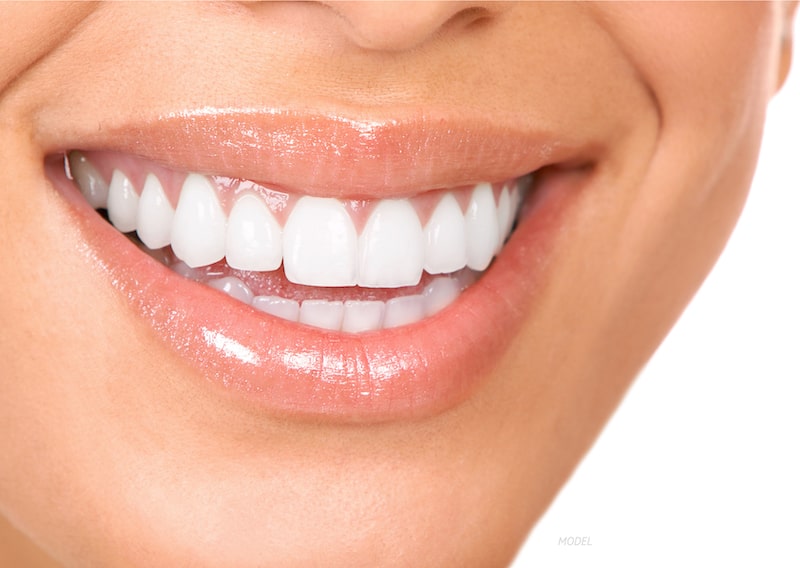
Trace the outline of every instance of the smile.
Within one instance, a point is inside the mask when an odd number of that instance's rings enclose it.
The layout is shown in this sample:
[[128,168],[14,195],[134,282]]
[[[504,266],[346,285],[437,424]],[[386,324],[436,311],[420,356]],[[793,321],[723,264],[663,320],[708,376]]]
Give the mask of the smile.
[[[132,144],[76,145],[48,155],[47,175],[71,205],[89,246],[86,254],[170,348],[208,380],[211,388],[238,393],[250,404],[276,412],[372,422],[443,411],[464,399],[512,341],[522,320],[544,282],[550,246],[560,216],[587,177],[591,162],[570,144],[535,144],[526,161],[520,152],[501,154],[507,147],[490,148],[466,127],[455,149],[440,141],[433,154],[474,150],[476,160],[467,160],[461,176],[425,168],[425,179],[415,180],[419,191],[409,191],[419,166],[409,176],[396,161],[363,167],[363,160],[353,160],[366,178],[384,178],[385,186],[370,186],[363,178],[348,189],[333,183],[346,160],[329,163],[328,173],[301,179],[309,184],[291,183],[291,172],[309,160],[294,138],[285,153],[288,166],[270,164],[245,177],[251,140],[201,167],[186,154],[163,152],[163,140],[186,134],[195,118],[183,119],[178,130],[169,131],[174,118],[162,122],[159,136],[149,138],[146,147],[127,129]],[[391,151],[393,136],[409,144],[400,124],[366,138],[362,126],[343,128],[341,120],[316,118],[314,123],[336,143],[348,135],[370,142],[361,152]],[[232,136],[241,117],[217,122],[216,136]],[[416,124],[405,128],[430,141],[433,129]],[[321,132],[314,132],[312,145],[319,147]],[[204,145],[190,156],[202,156]]]

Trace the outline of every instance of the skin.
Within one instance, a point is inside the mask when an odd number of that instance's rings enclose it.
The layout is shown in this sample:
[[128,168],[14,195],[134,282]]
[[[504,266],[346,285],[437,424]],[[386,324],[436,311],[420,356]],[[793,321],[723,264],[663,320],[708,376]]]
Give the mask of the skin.
[[[0,213],[0,243],[8,269],[1,274],[0,321],[0,401],[0,565],[87,566],[418,566],[505,566],[603,426],[636,374],[659,344],[716,260],[741,210],[755,165],[766,104],[788,73],[791,44],[785,32],[794,4],[414,4],[320,4],[178,5],[3,4],[0,25],[0,167],[5,174]],[[579,120],[604,132],[604,154],[597,164],[597,175],[563,223],[542,297],[515,341],[477,391],[456,409],[421,420],[359,426],[301,422],[250,413],[197,389],[198,377],[156,339],[84,257],[69,209],[42,176],[41,128],[57,131],[62,108],[91,121],[92,109],[108,103],[108,92],[89,87],[102,74],[125,86],[115,93],[115,110],[211,100],[231,103],[297,97],[311,105],[365,113],[398,105],[457,104],[496,111],[513,107],[556,124]],[[136,34],[115,32],[140,21],[158,41],[141,41]],[[175,72],[180,66],[198,80],[187,84]]]

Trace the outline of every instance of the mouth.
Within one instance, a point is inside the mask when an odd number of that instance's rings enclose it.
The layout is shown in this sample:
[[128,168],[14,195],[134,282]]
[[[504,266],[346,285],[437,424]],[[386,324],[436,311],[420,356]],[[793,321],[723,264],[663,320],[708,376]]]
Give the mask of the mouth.
[[[48,177],[66,199],[84,233],[90,257],[153,330],[208,385],[267,412],[360,421],[378,421],[430,415],[455,406],[472,392],[510,346],[526,314],[535,307],[536,293],[546,282],[547,262],[560,217],[593,169],[590,148],[550,141],[523,146],[511,135],[493,148],[467,128],[453,141],[432,143],[442,126],[373,123],[366,137],[364,123],[315,118],[310,142],[286,134],[287,123],[307,133],[294,117],[269,115],[266,129],[241,128],[251,114],[204,114],[165,118],[145,128],[129,128],[113,143],[92,141],[48,153],[45,164]],[[428,154],[465,153],[459,163],[444,159],[442,167],[420,166],[421,154],[406,151],[412,128],[416,140],[426,139]],[[308,148],[345,147],[333,159],[308,154]],[[198,127],[198,121],[213,120],[214,128]],[[341,142],[343,136],[358,140],[360,146]],[[274,158],[255,158],[254,149]]]

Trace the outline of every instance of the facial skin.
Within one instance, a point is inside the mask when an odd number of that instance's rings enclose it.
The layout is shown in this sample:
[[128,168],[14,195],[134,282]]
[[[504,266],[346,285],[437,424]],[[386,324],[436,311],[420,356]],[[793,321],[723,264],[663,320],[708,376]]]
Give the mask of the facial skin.
[[[3,173],[0,239],[7,268],[0,276],[0,401],[0,565],[135,566],[420,566],[505,566],[607,420],[629,384],[666,334],[719,255],[743,205],[756,160],[766,104],[788,72],[790,45],[783,33],[794,6],[768,3],[702,4],[369,4],[347,3],[208,5],[195,4],[5,5],[0,30],[0,133]],[[562,217],[539,296],[510,346],[468,398],[453,408],[420,418],[365,425],[302,420],[254,412],[200,387],[204,381],[158,339],[89,260],[72,211],[43,175],[42,162],[53,145],[69,146],[75,121],[102,129],[119,117],[210,106],[279,105],[287,101],[341,116],[385,117],[400,109],[451,106],[504,117],[511,109],[557,130],[592,133],[601,140],[591,179]]]

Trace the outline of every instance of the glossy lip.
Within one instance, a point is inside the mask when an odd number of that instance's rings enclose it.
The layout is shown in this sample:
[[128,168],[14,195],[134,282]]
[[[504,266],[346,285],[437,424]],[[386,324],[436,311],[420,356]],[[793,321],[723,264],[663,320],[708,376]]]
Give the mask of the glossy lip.
[[[525,208],[523,220],[486,273],[451,305],[435,315],[408,326],[361,334],[325,331],[265,315],[213,289],[182,278],[148,256],[94,212],[64,173],[62,159],[52,156],[46,162],[47,176],[66,199],[87,245],[85,258],[119,291],[155,334],[216,391],[258,411],[293,417],[345,421],[374,422],[430,416],[459,404],[487,378],[534,307],[537,293],[547,281],[548,262],[561,217],[576,198],[590,168],[544,168]],[[237,113],[233,120],[211,117],[215,130],[210,134],[196,123],[207,115],[176,123],[150,138],[139,138],[165,125],[161,122],[127,130],[128,136],[105,138],[115,142],[102,148],[120,152],[132,146],[150,160],[156,153],[178,144],[205,141],[196,149],[168,155],[169,168],[178,169],[195,159],[218,174],[246,168],[254,150],[238,137],[211,157],[207,153],[221,137],[233,136],[242,116]],[[472,172],[522,167],[535,169],[557,160],[564,145],[529,142],[524,157],[518,150],[510,163],[480,146],[477,133],[487,134],[487,129],[463,131],[455,148],[472,148],[489,162],[471,163]],[[373,144],[357,147],[356,155],[398,148],[391,140],[430,139],[431,129],[414,130],[420,123],[405,123],[389,141],[376,134]],[[412,171],[372,192],[381,197],[408,190],[410,180],[433,179],[453,174],[447,166],[434,174]],[[316,154],[298,146],[286,148],[288,165],[273,174],[287,179]],[[337,130],[338,119],[325,119],[323,129],[335,129],[327,144],[357,135],[358,129]],[[393,161],[392,169],[370,166],[373,180],[414,160],[404,153]],[[314,177],[318,192],[336,194],[330,173]],[[342,153],[322,160],[332,167],[344,167]],[[583,160],[581,153],[571,149],[563,154],[568,163]],[[441,140],[437,155],[460,153]],[[262,125],[290,119],[285,115],[269,115]],[[253,140],[251,133],[243,133],[244,140]],[[504,139],[518,144],[518,136]],[[504,144],[493,144],[494,151]]]
[[478,118],[455,118],[449,113],[430,111],[426,114],[407,113],[403,118],[358,120],[337,116],[283,109],[219,109],[208,107],[197,110],[163,114],[152,119],[118,125],[103,125],[103,129],[81,132],[69,147],[42,144],[47,154],[73,149],[115,151],[139,156],[178,171],[189,171],[251,180],[293,193],[326,197],[359,198],[383,198],[413,195],[428,190],[473,185],[480,182],[517,178],[549,164],[571,162],[578,164],[589,161],[598,155],[599,144],[567,139],[548,132],[532,132]]

